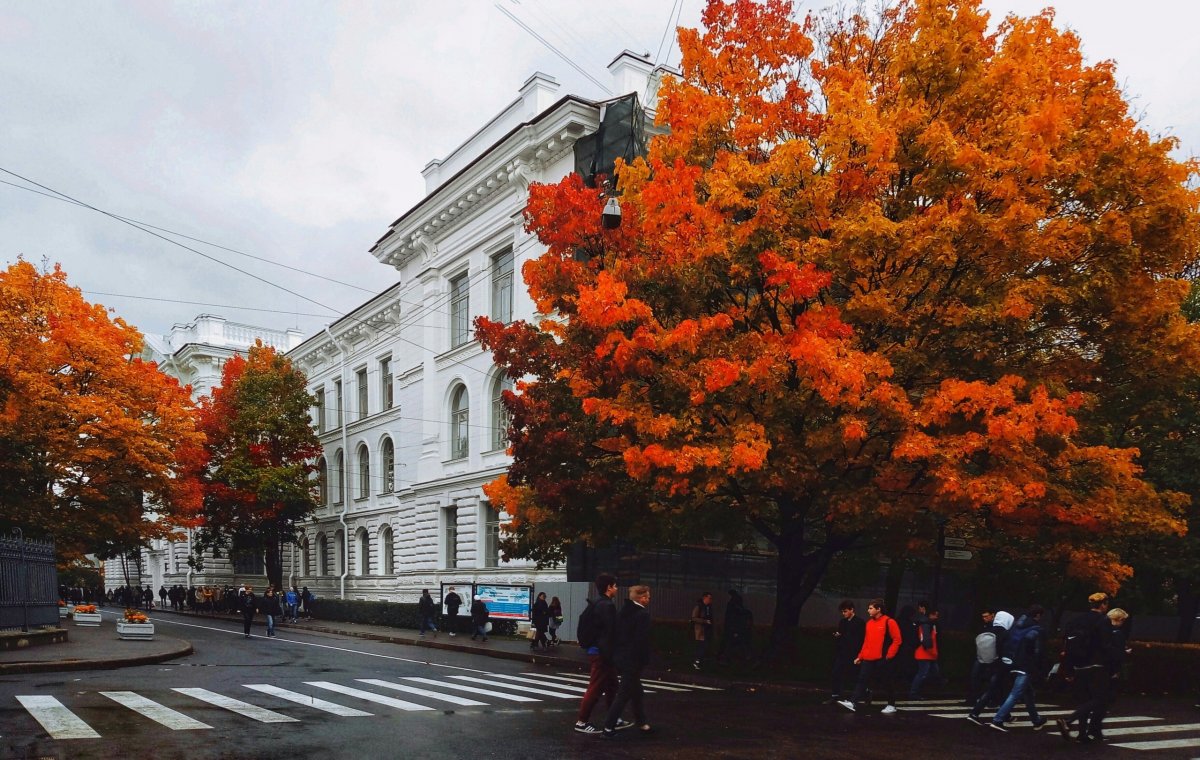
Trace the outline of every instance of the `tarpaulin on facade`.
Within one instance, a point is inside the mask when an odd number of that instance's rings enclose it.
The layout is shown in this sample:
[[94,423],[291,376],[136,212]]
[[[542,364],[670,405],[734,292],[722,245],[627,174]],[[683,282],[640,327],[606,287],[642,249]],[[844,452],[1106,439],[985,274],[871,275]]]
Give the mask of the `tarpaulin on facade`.
[[598,177],[612,177],[617,157],[631,163],[637,156],[646,156],[645,113],[635,92],[603,104],[599,128],[595,133],[580,138],[574,145],[575,171],[582,176],[589,186],[595,186]]

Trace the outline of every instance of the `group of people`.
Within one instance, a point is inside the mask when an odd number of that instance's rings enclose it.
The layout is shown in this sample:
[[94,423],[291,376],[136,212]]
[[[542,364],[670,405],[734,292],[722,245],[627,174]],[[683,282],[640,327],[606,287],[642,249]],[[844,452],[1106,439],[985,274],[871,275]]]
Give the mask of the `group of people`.
[[[491,630],[490,613],[485,601],[480,595],[475,594],[469,608],[472,636],[472,640],[481,639],[486,643]],[[418,602],[419,628],[419,636],[423,637],[427,631],[432,631],[435,637],[439,634],[436,621],[437,613],[437,606],[428,589],[423,589]],[[455,587],[451,586],[442,601],[446,614],[442,624],[448,629],[449,636],[453,637],[461,626],[459,622],[459,611],[463,605],[463,599],[457,592]]]
[[[1053,672],[1077,688],[1080,701],[1073,713],[1056,721],[1061,736],[1081,742],[1103,741],[1103,723],[1113,699],[1115,681],[1119,678],[1128,648],[1125,626],[1129,616],[1123,609],[1111,608],[1107,594],[1097,593],[1089,597],[1090,611],[1071,620],[1065,628],[1063,648],[1056,666],[1049,669],[1043,606],[1033,605],[1018,617],[1004,610],[985,610],[982,614],[984,629],[977,634],[966,703],[970,705],[969,721],[1006,733],[1016,704],[1023,703],[1035,731],[1047,726],[1047,719],[1038,713],[1034,686]],[[916,666],[908,692],[909,699],[920,699],[922,686],[938,672],[938,612],[927,602],[919,602],[915,618],[902,624],[885,613],[883,600],[875,599],[868,604],[866,620],[858,617],[853,601],[845,600],[839,606],[841,617],[837,631],[833,675],[833,701],[852,712],[862,709],[873,689],[881,690],[887,701],[882,714],[895,714],[895,686],[902,665],[910,658]],[[852,679],[855,684],[852,695],[844,697],[841,689]],[[988,721],[981,715],[986,707],[997,708]],[[901,647],[909,641],[908,655]]]
[[280,619],[297,624],[302,604],[306,606],[314,599],[307,587],[300,591],[294,586],[280,594],[273,585],[267,587],[262,597],[255,595],[252,585],[244,584],[237,592],[237,610],[242,614],[245,639],[251,638],[251,632],[255,615],[261,613],[265,616],[266,635],[273,638],[276,634],[275,624]]
[[556,646],[561,643],[557,631],[564,621],[562,605],[558,596],[554,596],[548,603],[545,592],[540,592],[537,596],[531,611],[531,622],[535,635],[530,648],[536,650],[540,648],[548,650],[552,646]]

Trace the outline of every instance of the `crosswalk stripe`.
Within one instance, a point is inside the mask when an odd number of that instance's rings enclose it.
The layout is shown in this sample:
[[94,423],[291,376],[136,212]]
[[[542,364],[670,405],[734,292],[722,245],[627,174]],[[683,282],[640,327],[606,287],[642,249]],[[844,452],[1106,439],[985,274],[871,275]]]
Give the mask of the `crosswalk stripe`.
[[659,686],[672,686],[683,687],[690,690],[693,689],[709,691],[723,691],[722,688],[704,686],[695,684],[671,682],[660,681],[656,680],[644,679],[641,681],[645,684],[653,684]]
[[361,682],[371,685],[427,697],[433,699],[463,706],[487,706],[488,703],[478,701],[452,695],[443,694],[420,688],[378,679],[355,679]]
[[1163,725],[1141,726],[1118,728],[1104,728],[1103,732],[1105,736],[1117,736],[1175,732],[1200,730],[1200,723],[1190,723],[1186,724],[1173,724]]
[[407,711],[418,711],[433,710],[434,708],[362,690],[344,686],[324,681],[304,682],[308,685],[374,702]]
[[405,677],[404,680],[432,685],[442,688],[450,689],[517,702],[536,702],[541,701],[535,698],[506,693],[454,683],[449,683],[421,677]]
[[99,734],[52,696],[40,695],[16,696],[16,698],[21,704],[53,739],[70,739],[99,738]]
[[532,685],[556,689],[560,691],[581,694],[586,693],[586,688],[576,685],[549,683],[539,680],[524,677],[502,674],[491,673],[490,677],[503,679],[516,682],[534,684]]
[[503,682],[472,677],[471,676],[451,675],[449,678],[495,687],[516,691],[566,699],[578,699],[577,695],[563,693]]
[[298,722],[298,719],[245,702],[201,688],[172,688],[177,692],[231,711],[260,722],[269,723]]
[[951,700],[918,700],[898,701],[895,703],[898,707],[921,706],[962,705],[963,709],[970,709],[970,705],[964,705],[963,700]]
[[[1120,723],[1164,720],[1160,717],[1142,716],[1111,716],[1105,718],[1105,723]],[[947,713],[929,713],[930,717],[966,719],[965,714]],[[1071,711],[1062,710],[1064,711],[1039,711],[1039,715],[1045,716],[1068,715]],[[1014,716],[1026,716],[1023,712],[1014,712]]]
[[1161,740],[1117,743],[1113,743],[1108,746],[1139,750],[1180,749],[1182,748],[1200,747],[1200,738],[1190,738],[1186,739]]
[[210,725],[203,723],[173,709],[130,691],[117,691],[113,692],[101,691],[100,694],[172,730],[188,730],[211,729]]
[[[1072,714],[1073,710],[1038,710],[1039,716],[1060,716]],[[933,717],[966,719],[968,713],[929,713]],[[1024,711],[1013,711],[1010,717],[1023,717],[1028,714]],[[979,717],[990,719],[990,716],[996,711],[981,713]]]
[[[653,681],[643,679],[643,684],[653,684],[655,689],[674,692],[686,692],[694,688],[709,688],[678,684],[667,685],[667,682]],[[563,673],[556,676],[545,674],[525,674],[528,675],[535,675],[546,678],[552,678],[577,682],[585,685],[590,683],[590,677],[581,675]],[[654,693],[647,690],[646,693]]]
[[244,687],[302,705],[343,717],[371,717],[372,713],[367,712],[278,687],[268,684],[245,684]]

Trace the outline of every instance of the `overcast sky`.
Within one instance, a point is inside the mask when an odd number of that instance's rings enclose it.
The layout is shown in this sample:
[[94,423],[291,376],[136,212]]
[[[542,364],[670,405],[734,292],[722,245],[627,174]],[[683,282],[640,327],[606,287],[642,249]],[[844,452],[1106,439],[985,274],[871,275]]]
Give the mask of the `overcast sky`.
[[[313,332],[397,279],[395,271],[376,262],[367,249],[424,193],[420,170],[430,159],[445,155],[517,96],[518,87],[536,69],[556,76],[566,91],[598,97],[601,92],[486,0],[311,2],[112,2],[45,0],[0,1],[0,167],[104,210],[354,285],[343,285],[292,272],[194,241],[181,242],[300,295],[288,293],[90,210],[0,184],[0,261],[60,262],[89,299],[103,303],[147,333],[161,333],[206,311],[251,324]],[[1178,135],[1183,157],[1200,153],[1200,47],[1195,44],[1200,2],[1156,0],[1066,0],[1057,4],[1059,22],[1080,33],[1088,60],[1114,59],[1120,79],[1152,132]],[[498,0],[597,79],[607,82],[606,64],[626,47],[677,64],[672,34],[662,43],[674,0]],[[1047,3],[1030,0],[987,0],[996,18],[1008,12],[1034,13]],[[681,24],[697,25],[702,0],[682,0]],[[133,299],[128,295],[220,305],[214,306]],[[232,305],[277,310],[247,312]],[[25,184],[1,172],[2,181]]]

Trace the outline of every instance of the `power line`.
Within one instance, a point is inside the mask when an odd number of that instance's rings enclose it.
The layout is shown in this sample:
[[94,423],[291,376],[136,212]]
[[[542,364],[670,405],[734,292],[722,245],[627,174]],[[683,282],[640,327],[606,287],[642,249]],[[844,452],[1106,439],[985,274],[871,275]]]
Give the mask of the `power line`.
[[285,310],[212,303],[195,301],[114,293],[90,290],[82,290],[83,293],[92,295],[161,302],[178,304],[203,306],[217,308],[284,314],[309,317],[328,318],[329,314],[320,314],[300,312]]
[[612,91],[571,59],[513,14],[498,3],[494,7],[527,32],[548,49],[607,94],[612,95]]
[[680,11],[682,0],[675,0],[672,7],[671,12],[668,16],[667,23],[662,36],[660,40],[660,44],[656,53],[654,61],[656,65],[660,62],[663,47],[672,26],[672,21]]

